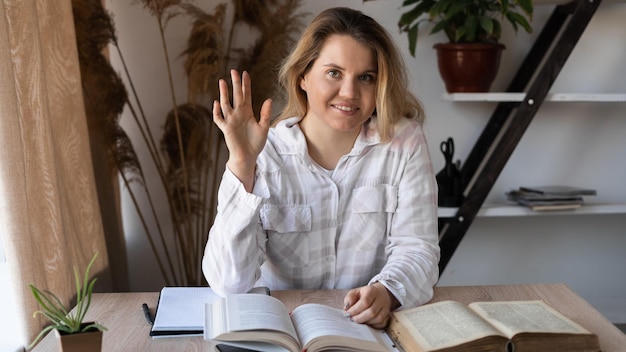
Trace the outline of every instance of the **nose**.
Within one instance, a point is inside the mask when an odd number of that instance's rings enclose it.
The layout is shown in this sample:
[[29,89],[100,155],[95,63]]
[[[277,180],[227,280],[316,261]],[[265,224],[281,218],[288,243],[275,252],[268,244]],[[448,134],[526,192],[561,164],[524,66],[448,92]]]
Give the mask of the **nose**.
[[359,93],[358,78],[347,78],[343,80],[340,89],[340,96],[349,99],[353,99],[358,98]]

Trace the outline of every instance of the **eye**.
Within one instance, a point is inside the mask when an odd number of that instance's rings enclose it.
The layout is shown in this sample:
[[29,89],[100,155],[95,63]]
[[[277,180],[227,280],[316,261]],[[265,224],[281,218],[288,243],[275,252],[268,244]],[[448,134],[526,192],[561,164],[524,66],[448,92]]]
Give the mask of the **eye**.
[[359,77],[359,78],[361,81],[369,83],[375,83],[376,79],[376,78],[374,75],[370,74],[364,74]]
[[339,78],[341,74],[340,73],[338,70],[332,69],[328,71],[327,70],[327,74],[332,78]]

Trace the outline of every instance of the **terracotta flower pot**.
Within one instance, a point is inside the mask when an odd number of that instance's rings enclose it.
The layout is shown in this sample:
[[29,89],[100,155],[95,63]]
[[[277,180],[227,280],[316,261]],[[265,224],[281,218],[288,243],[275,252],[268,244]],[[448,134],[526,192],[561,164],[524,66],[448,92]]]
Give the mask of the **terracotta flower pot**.
[[60,351],[67,352],[100,352],[102,344],[102,336],[103,332],[100,330],[94,329],[94,331],[72,334],[63,334],[56,330],[55,331],[55,335],[58,341],[59,341]]
[[496,76],[499,68],[501,53],[505,46],[498,43],[441,43],[433,45],[437,51],[439,72],[449,93],[462,92],[487,92]]

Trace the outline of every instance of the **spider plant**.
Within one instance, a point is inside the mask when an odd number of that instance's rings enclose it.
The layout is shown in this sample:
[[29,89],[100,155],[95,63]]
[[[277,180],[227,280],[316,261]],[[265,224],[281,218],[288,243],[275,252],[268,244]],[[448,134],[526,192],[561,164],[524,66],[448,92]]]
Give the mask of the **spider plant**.
[[29,346],[30,350],[45,334],[52,330],[57,330],[62,334],[73,334],[98,330],[102,331],[107,330],[102,324],[94,323],[85,324],[84,319],[90,305],[94,285],[97,279],[89,279],[89,272],[97,257],[97,252],[88,264],[82,279],[76,267],[74,269],[77,302],[74,310],[68,309],[57,295],[49,291],[40,289],[31,284],[29,286],[36,301],[41,309],[35,312],[32,316],[42,315],[52,324],[45,326]]

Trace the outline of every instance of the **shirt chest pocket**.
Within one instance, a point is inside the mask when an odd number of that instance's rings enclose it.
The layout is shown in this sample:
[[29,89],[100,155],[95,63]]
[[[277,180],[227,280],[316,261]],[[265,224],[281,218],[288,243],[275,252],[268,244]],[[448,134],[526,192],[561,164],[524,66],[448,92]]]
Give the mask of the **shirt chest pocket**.
[[375,250],[379,245],[383,245],[389,231],[391,218],[396,210],[398,202],[398,191],[397,187],[385,184],[379,184],[381,185],[360,187],[353,190],[352,214],[350,228],[355,235],[353,236],[355,248],[360,251]]
[[278,265],[290,267],[300,267],[308,265],[309,259],[309,238],[308,234],[311,230],[311,210],[309,206],[293,205],[291,206],[266,204],[261,208],[260,215],[263,228],[267,233],[268,237],[268,242],[266,248],[266,252],[269,260]]

